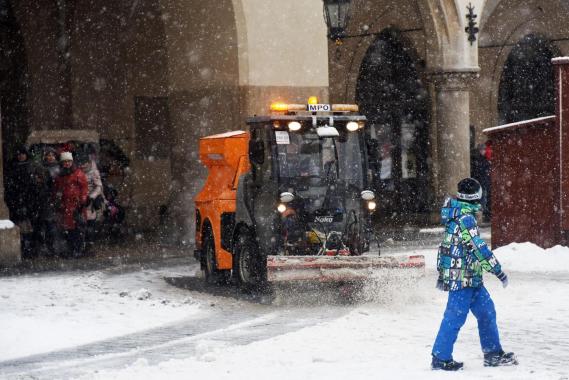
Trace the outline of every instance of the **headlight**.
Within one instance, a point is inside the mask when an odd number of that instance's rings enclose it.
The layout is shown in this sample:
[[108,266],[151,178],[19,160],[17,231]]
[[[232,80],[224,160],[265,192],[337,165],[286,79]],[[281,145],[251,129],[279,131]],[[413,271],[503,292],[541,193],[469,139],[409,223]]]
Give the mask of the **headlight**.
[[301,129],[301,124],[299,122],[295,121],[292,121],[288,123],[288,127],[290,131],[297,131]]
[[373,191],[369,190],[363,190],[361,193],[362,200],[363,199],[367,201],[370,201],[374,199],[375,197],[375,195]]
[[282,192],[279,197],[279,198],[282,203],[286,203],[291,202],[294,198],[294,194],[290,192]]
[[369,201],[367,205],[369,210],[372,211],[376,209],[377,205],[375,201]]
[[354,121],[351,121],[346,124],[346,126],[347,130],[351,132],[357,131],[359,129],[359,125],[358,123]]
[[285,212],[287,208],[285,204],[282,203],[277,206],[277,209],[280,213],[284,213]]

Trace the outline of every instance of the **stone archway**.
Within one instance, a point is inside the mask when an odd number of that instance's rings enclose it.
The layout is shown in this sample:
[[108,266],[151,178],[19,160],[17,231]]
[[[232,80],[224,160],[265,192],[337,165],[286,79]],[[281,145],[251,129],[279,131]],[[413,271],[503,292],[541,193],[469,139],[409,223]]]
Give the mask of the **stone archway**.
[[374,174],[374,184],[379,196],[382,209],[379,214],[387,219],[387,222],[396,224],[411,220],[413,214],[427,212],[429,196],[425,194],[425,190],[430,188],[428,181],[429,175],[429,111],[431,103],[427,92],[420,79],[420,71],[424,69],[415,54],[396,29],[386,29],[380,33],[365,55],[360,70],[356,93],[356,101],[368,119],[370,137],[377,139],[381,164]]
[[551,59],[559,54],[555,46],[546,39],[533,34],[529,34],[520,40],[512,49],[505,63],[500,80],[498,99],[498,115],[500,124],[515,122],[553,114],[555,113],[555,91],[554,74]]
[[[12,155],[14,146],[19,143],[23,143],[27,133],[26,88],[26,57],[24,45],[19,25],[15,18],[10,1],[5,0],[0,2],[0,43],[0,117],[2,136],[4,169],[6,169]],[[5,170],[4,175],[8,174]]]
[[27,131],[26,114],[26,58],[24,46],[18,24],[9,1],[3,0],[0,4],[0,220],[4,225],[0,230],[0,264],[12,265],[20,260],[20,246],[19,229],[9,222],[7,224],[5,219],[9,219],[9,212],[4,201],[4,177],[9,174],[9,159],[12,155],[13,148],[17,143],[22,142]]

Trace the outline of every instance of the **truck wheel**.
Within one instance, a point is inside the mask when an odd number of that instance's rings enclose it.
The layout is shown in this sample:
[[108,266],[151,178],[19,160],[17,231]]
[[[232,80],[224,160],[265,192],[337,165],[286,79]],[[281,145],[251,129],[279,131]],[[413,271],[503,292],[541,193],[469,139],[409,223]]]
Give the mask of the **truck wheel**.
[[262,288],[266,278],[266,262],[260,253],[256,243],[252,237],[248,234],[240,234],[237,239],[234,251],[234,274],[236,281],[242,290],[248,291],[259,290]]
[[204,242],[205,279],[207,284],[224,284],[228,283],[230,276],[230,270],[221,270],[217,269],[217,266],[215,254],[215,244],[211,235],[208,235]]
[[348,233],[348,244],[351,251],[353,255],[359,256],[363,254],[364,241],[363,243],[362,239],[364,238],[364,234],[361,231],[360,227],[358,223],[355,223],[350,226]]

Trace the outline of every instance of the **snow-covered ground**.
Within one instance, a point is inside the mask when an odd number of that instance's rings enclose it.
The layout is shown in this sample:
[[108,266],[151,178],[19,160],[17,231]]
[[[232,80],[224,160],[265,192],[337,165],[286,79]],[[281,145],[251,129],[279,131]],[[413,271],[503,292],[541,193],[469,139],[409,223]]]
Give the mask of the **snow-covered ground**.
[[130,350],[128,355],[112,349],[96,358],[52,360],[43,373],[41,361],[34,368],[33,378],[76,377],[83,379],[184,379],[191,378],[226,379],[379,379],[383,378],[420,379],[460,378],[469,379],[569,379],[569,248],[559,247],[543,250],[527,242],[497,249],[496,254],[510,278],[510,286],[504,290],[495,278],[486,274],[486,282],[496,304],[503,347],[516,352],[521,365],[507,368],[483,368],[475,320],[470,314],[455,348],[455,359],[465,361],[465,370],[458,374],[435,373],[429,369],[431,348],[444,310],[446,294],[434,289],[436,251],[432,249],[406,252],[425,254],[427,264],[426,276],[417,281],[396,275],[366,289],[366,294],[373,300],[349,305],[330,305],[317,302],[296,305],[285,296],[283,303],[267,306],[230,298],[193,292],[168,285],[162,278],[166,276],[187,275],[188,267],[178,267],[119,274],[99,271],[4,278],[0,279],[0,377],[23,378],[30,355],[55,351],[48,358],[57,358],[57,350],[159,327],[170,329],[198,319],[203,326],[193,326],[199,333],[173,335],[170,343],[153,344],[150,338],[140,342],[140,348]]
[[80,345],[120,335],[128,334],[177,321],[197,313],[200,308],[187,292],[168,286],[154,270],[151,275],[142,270],[119,275],[109,272],[95,271],[93,272],[76,272],[46,275],[28,275],[0,279],[0,360],[6,360]]

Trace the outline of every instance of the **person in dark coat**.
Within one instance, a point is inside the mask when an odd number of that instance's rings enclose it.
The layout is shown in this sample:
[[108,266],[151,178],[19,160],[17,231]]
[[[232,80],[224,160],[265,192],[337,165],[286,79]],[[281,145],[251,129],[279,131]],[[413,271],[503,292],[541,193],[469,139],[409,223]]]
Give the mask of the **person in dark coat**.
[[61,169],[60,165],[58,161],[58,155],[55,149],[51,147],[44,148],[43,161],[43,165],[48,171],[50,175],[52,181],[55,182],[55,180],[59,175]]
[[53,197],[56,179],[59,175],[60,171],[60,166],[57,157],[57,153],[55,149],[48,147],[44,149],[43,158],[43,182],[41,187],[41,191],[38,195],[41,200],[41,210],[38,224],[34,229],[42,245],[46,247],[49,255],[56,255],[55,242],[57,234],[56,214],[54,198]]
[[87,179],[82,170],[74,165],[73,160],[73,156],[71,152],[63,152],[60,157],[61,165],[61,171],[55,182],[54,194],[58,216],[58,224],[64,235],[68,245],[68,254],[79,258],[84,252],[84,237],[85,207],[88,196],[88,188]]
[[471,156],[471,176],[479,182],[483,189],[483,195],[481,201],[483,215],[485,221],[490,221],[491,213],[490,191],[491,187],[490,174],[490,163],[487,157],[487,144],[479,144]]
[[118,192],[111,184],[102,186],[106,202],[103,213],[103,227],[111,240],[112,241],[116,242],[120,241],[121,237],[124,233],[122,224],[125,218],[125,209],[119,203],[117,198],[118,196]]
[[22,251],[23,257],[30,257],[35,255],[33,227],[32,226],[39,216],[39,201],[37,197],[38,186],[37,179],[38,173],[37,169],[30,159],[29,153],[26,147],[22,145],[15,150],[14,158],[11,165],[5,188],[6,201],[10,214],[10,218],[20,229]]

